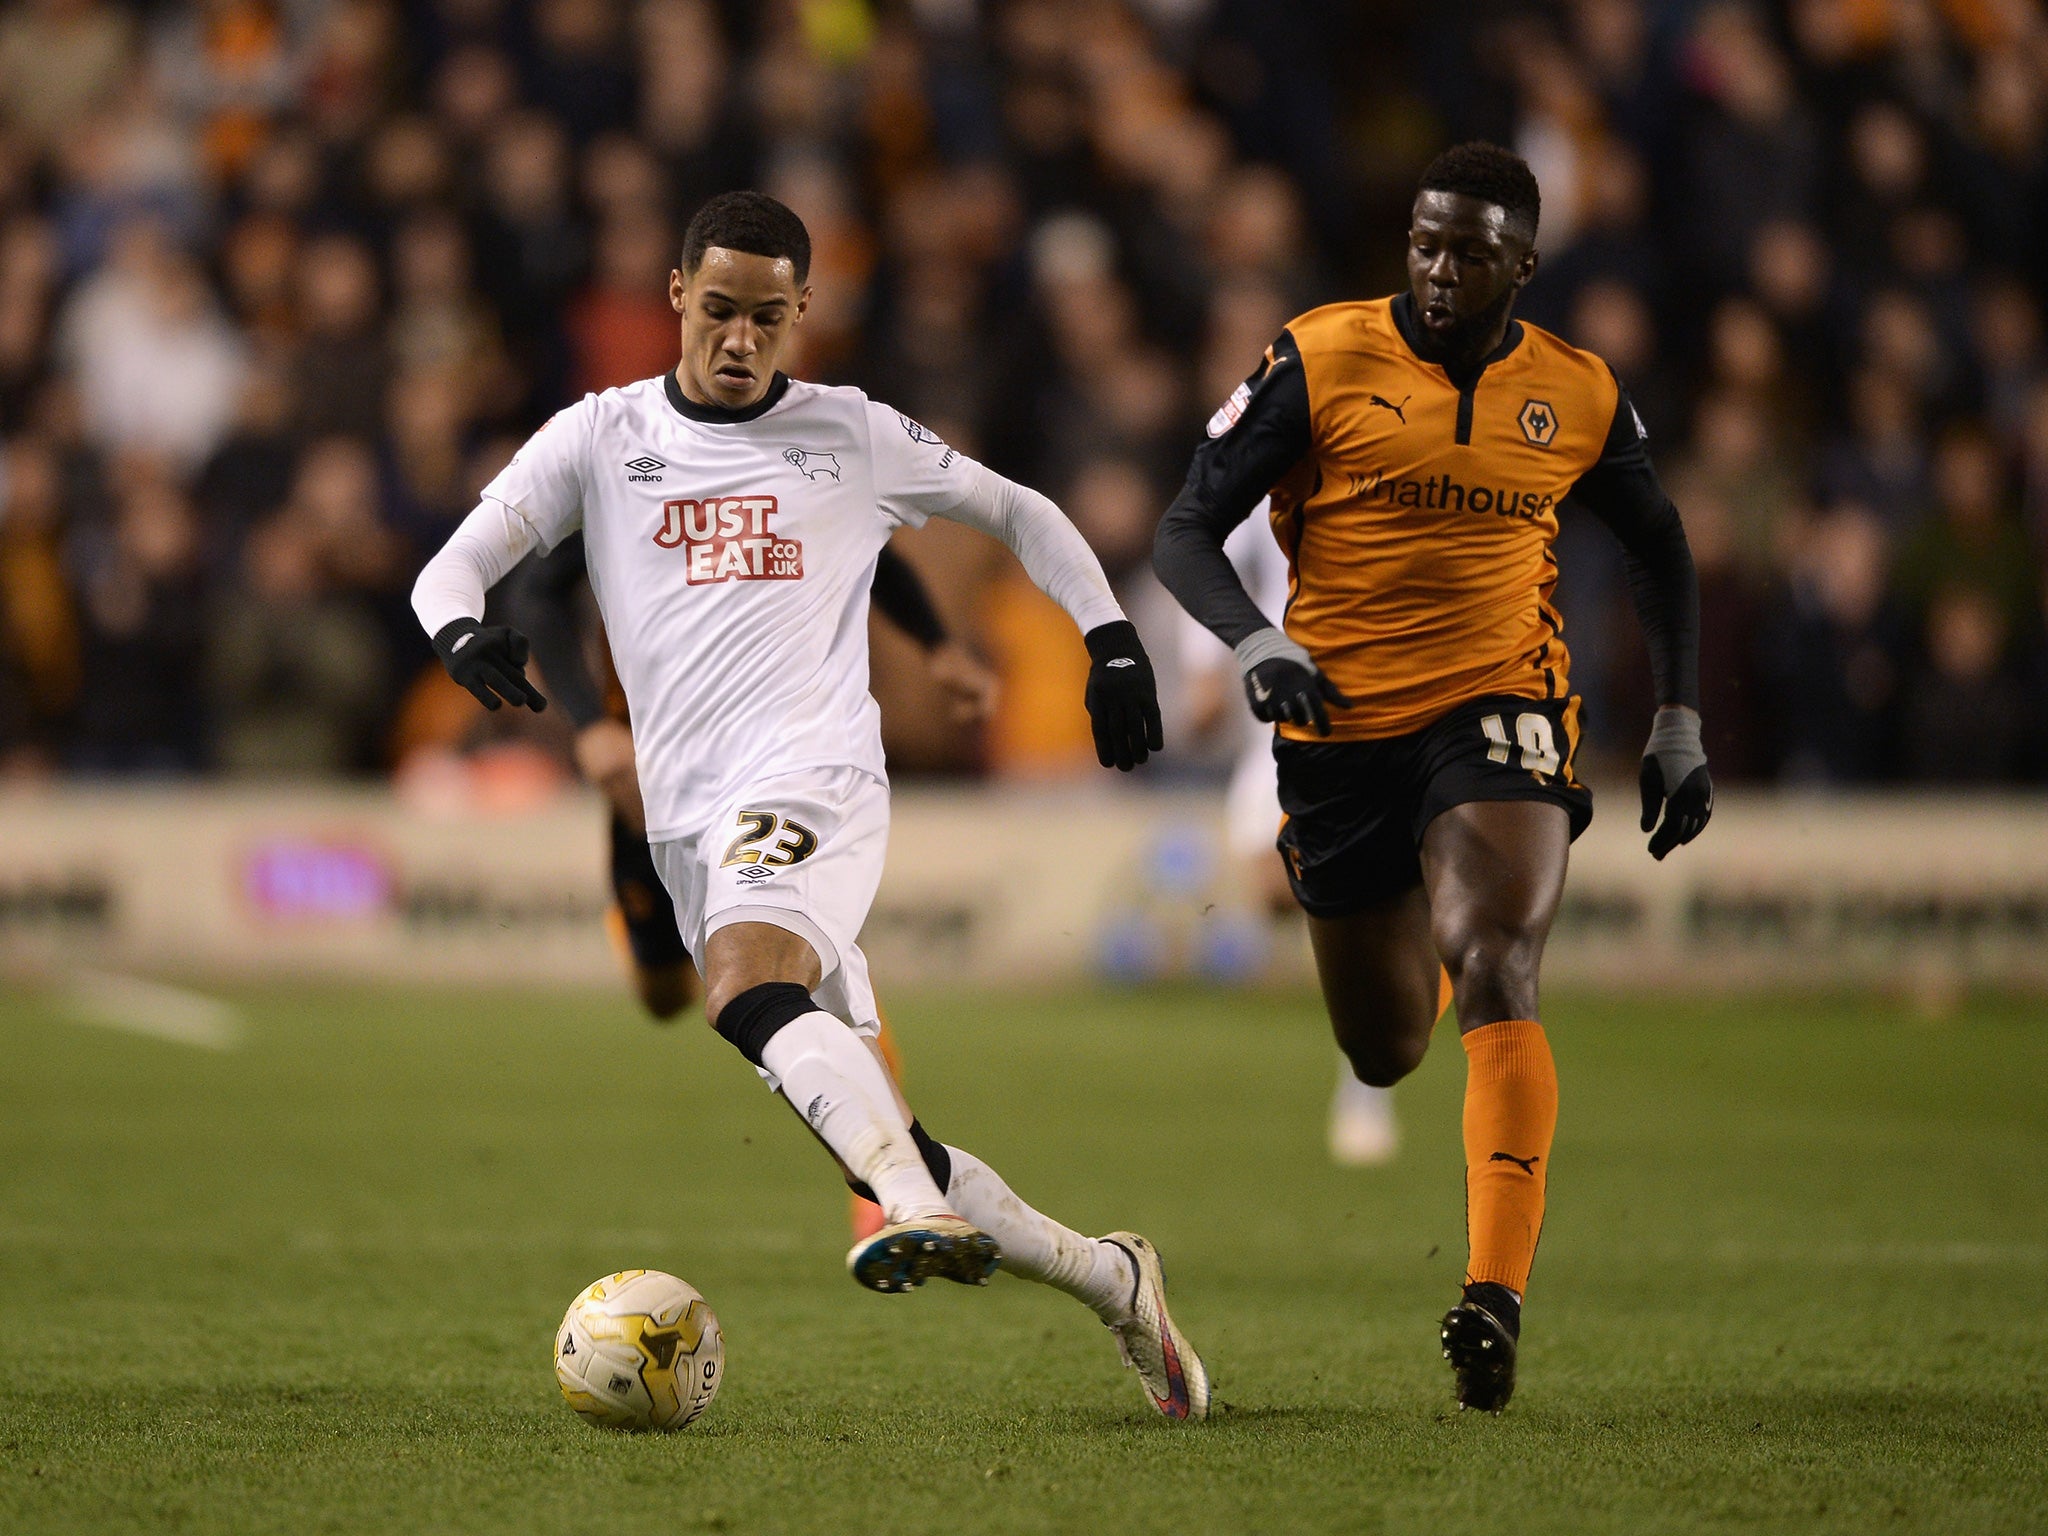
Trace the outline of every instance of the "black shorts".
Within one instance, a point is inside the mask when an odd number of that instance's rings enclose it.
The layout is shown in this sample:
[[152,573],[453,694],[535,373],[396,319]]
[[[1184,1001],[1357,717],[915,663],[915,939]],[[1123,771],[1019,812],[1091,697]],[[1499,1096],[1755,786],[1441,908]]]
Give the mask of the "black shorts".
[[622,914],[633,959],[641,969],[662,969],[690,962],[691,958],[679,932],[672,900],[657,871],[646,836],[631,830],[616,814],[611,819],[611,876],[614,896]]
[[1565,808],[1574,840],[1592,819],[1592,795],[1571,773],[1578,738],[1579,700],[1486,696],[1459,706],[1416,733],[1373,741],[1301,742],[1275,737],[1282,825],[1277,843],[1298,902],[1313,917],[1340,917],[1401,895],[1421,881],[1419,846],[1430,821],[1453,805],[1479,801],[1540,800]]

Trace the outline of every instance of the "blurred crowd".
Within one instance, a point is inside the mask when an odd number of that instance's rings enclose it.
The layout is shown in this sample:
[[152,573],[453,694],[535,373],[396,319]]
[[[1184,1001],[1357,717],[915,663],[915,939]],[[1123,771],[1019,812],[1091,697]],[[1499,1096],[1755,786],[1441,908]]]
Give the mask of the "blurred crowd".
[[[1425,8],[1331,0],[1063,0],[13,0],[0,21],[0,772],[34,774],[382,775],[489,751],[561,755],[560,723],[487,717],[442,677],[405,601],[413,575],[527,433],[566,399],[671,367],[677,338],[664,287],[688,213],[712,191],[755,185],[789,202],[813,231],[815,296],[795,372],[862,387],[1063,504],[1096,549],[1159,657],[1176,738],[1167,773],[1212,772],[1239,738],[1180,707],[1179,626],[1146,567],[1152,532],[1207,418],[1295,312],[1396,288],[1412,179],[1443,143],[1487,136],[1526,154],[1544,186],[1543,267],[1520,312],[1610,359],[1642,413],[1702,569],[1707,742],[1722,777],[1839,783],[2021,781],[2048,777],[2043,571],[2048,564],[2048,24],[2032,0],[1797,0],[1789,6],[1599,0]],[[996,719],[968,737],[949,727],[909,642],[877,625],[874,669],[893,760],[911,768],[1049,776],[1091,764],[1073,632],[992,542],[939,523],[900,538],[952,625],[991,658],[1005,684]],[[1626,765],[1649,719],[1648,674],[1609,536],[1568,513],[1559,587],[1598,766]]]

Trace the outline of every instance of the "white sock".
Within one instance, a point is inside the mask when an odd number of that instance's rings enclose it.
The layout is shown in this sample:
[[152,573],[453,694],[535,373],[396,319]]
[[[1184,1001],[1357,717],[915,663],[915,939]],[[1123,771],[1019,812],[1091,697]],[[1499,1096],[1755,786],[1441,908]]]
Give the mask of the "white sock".
[[889,1224],[953,1212],[925,1165],[878,1058],[844,1021],[823,1011],[812,1011],[790,1022],[772,1036],[762,1051],[762,1064],[780,1080],[783,1094],[854,1175],[873,1190]]
[[1051,1286],[1089,1305],[1105,1322],[1122,1315],[1129,1306],[1136,1276],[1128,1253],[1115,1244],[1076,1233],[1025,1204],[992,1169],[971,1154],[948,1145],[952,1168],[947,1194],[955,1212],[995,1238],[1002,1248],[1001,1268],[1022,1278]]

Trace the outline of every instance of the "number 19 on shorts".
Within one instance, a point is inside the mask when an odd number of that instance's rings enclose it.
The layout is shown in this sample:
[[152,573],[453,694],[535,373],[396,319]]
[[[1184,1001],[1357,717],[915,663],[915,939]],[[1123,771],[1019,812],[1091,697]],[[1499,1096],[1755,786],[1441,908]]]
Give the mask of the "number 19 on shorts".
[[1519,714],[1515,720],[1514,740],[1509,738],[1503,714],[1490,714],[1481,719],[1480,726],[1489,744],[1487,755],[1489,762],[1506,765],[1515,744],[1521,748],[1520,767],[1541,775],[1554,775],[1560,767],[1561,759],[1556,747],[1552,723],[1546,715],[1533,711]]

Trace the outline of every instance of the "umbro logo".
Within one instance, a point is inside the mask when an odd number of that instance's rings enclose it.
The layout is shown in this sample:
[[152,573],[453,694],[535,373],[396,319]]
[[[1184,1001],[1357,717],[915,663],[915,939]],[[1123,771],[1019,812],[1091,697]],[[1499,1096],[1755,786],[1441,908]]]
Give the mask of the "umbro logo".
[[625,467],[632,472],[628,476],[629,482],[661,482],[662,476],[659,472],[667,467],[664,462],[650,455],[642,455],[626,462]]
[[1534,1165],[1541,1160],[1540,1155],[1525,1159],[1516,1157],[1503,1151],[1492,1152],[1489,1161],[1507,1161],[1520,1167],[1524,1173],[1533,1176]]
[[1405,427],[1406,422],[1405,413],[1405,406],[1412,398],[1412,394],[1404,396],[1403,400],[1397,404],[1376,393],[1368,395],[1369,406],[1385,409],[1393,412]]
[[772,876],[774,872],[771,868],[761,864],[755,863],[742,868],[737,871],[738,876],[749,883],[757,883]]

